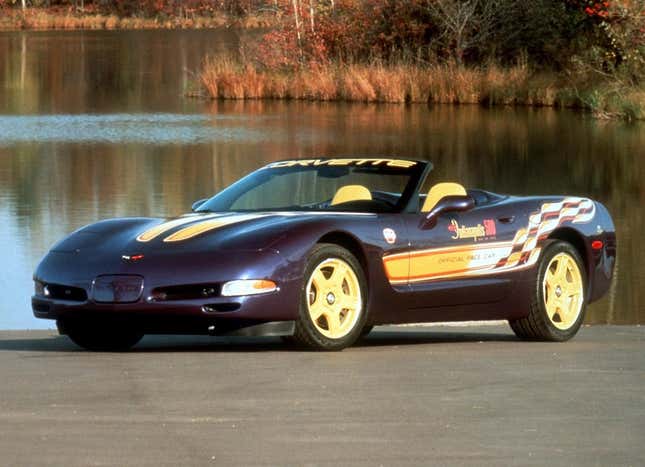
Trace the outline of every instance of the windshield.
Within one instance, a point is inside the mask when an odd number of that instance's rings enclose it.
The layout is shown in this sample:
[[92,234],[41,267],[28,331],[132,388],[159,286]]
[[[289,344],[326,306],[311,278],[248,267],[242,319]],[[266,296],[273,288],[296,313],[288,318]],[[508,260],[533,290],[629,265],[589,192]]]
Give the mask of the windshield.
[[427,164],[420,162],[395,159],[346,159],[333,159],[297,160],[276,162],[254,172],[230,186],[207,201],[198,208],[198,212],[211,211],[215,212],[230,211],[267,211],[320,210],[364,212],[395,212],[403,208],[411,196]]

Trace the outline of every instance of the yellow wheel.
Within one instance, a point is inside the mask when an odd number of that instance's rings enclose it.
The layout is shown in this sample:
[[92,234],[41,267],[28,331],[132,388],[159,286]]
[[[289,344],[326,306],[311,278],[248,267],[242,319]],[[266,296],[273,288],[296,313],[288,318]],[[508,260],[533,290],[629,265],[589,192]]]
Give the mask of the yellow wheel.
[[537,277],[535,293],[529,307],[529,312],[526,317],[509,322],[517,336],[525,339],[538,340],[564,341],[569,339],[577,333],[584,319],[585,304],[586,278],[584,264],[578,252],[571,244],[561,241],[554,241],[544,248],[537,270]]
[[558,329],[567,330],[576,322],[582,309],[583,301],[583,284],[580,269],[575,259],[569,253],[561,252],[552,257],[546,269],[543,280],[543,299],[547,314],[552,324]]
[[357,276],[348,263],[338,258],[328,258],[317,265],[306,286],[307,302],[309,315],[317,330],[323,335],[332,339],[337,339],[345,336],[354,329],[358,317],[362,308],[362,299]]
[[328,350],[338,350],[350,345],[359,337],[365,321],[364,305],[365,281],[362,269],[354,256],[348,251],[336,245],[320,244],[313,249],[305,269],[303,293],[300,316],[297,322],[294,337],[301,343],[313,348]]

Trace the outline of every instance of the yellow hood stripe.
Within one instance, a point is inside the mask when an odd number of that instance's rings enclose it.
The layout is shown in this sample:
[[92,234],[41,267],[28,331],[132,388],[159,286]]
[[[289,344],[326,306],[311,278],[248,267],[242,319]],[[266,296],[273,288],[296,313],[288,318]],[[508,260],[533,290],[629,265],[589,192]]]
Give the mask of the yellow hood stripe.
[[188,215],[171,221],[165,222],[147,230],[136,237],[136,240],[140,242],[147,242],[152,240],[166,232],[175,228],[192,222],[201,221],[214,218],[220,215],[212,215],[204,217],[197,215]]
[[191,225],[172,234],[164,239],[164,242],[173,242],[187,240],[209,231],[230,225],[266,216],[266,214],[240,215],[227,216],[208,220]]

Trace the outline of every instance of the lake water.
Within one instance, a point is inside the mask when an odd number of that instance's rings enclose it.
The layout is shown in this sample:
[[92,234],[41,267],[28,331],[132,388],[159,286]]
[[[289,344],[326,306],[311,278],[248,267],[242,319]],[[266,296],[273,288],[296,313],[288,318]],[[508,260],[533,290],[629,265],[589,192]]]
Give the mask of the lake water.
[[259,101],[239,102],[214,102],[183,98],[205,54],[236,53],[241,37],[231,30],[209,31],[45,32],[0,32],[0,329],[47,328],[54,323],[33,319],[30,308],[31,276],[36,264],[56,240],[83,225],[113,216],[172,216],[189,211],[192,201],[210,195],[249,171],[275,159],[345,154],[393,155],[432,160],[436,167],[435,176],[502,193],[531,194],[565,194],[589,196],[608,205],[617,225],[619,244],[616,281],[609,296],[589,307],[588,323],[645,323],[645,215],[645,126],[599,121],[571,112],[548,109],[377,105]]

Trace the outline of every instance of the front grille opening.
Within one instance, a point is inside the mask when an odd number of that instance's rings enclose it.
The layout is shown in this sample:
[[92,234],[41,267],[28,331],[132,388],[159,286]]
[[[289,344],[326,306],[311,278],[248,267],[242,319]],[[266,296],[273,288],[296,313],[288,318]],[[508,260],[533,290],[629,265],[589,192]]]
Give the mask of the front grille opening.
[[220,312],[231,312],[236,311],[240,308],[241,304],[233,302],[227,303],[221,303],[209,304],[202,306],[202,310],[207,313]]
[[200,299],[216,297],[220,295],[220,284],[194,284],[160,287],[153,289],[151,296],[154,301],[174,301],[183,300]]
[[82,288],[56,284],[47,284],[46,286],[47,294],[45,294],[46,297],[54,299],[71,301],[82,302],[87,301],[87,292]]

